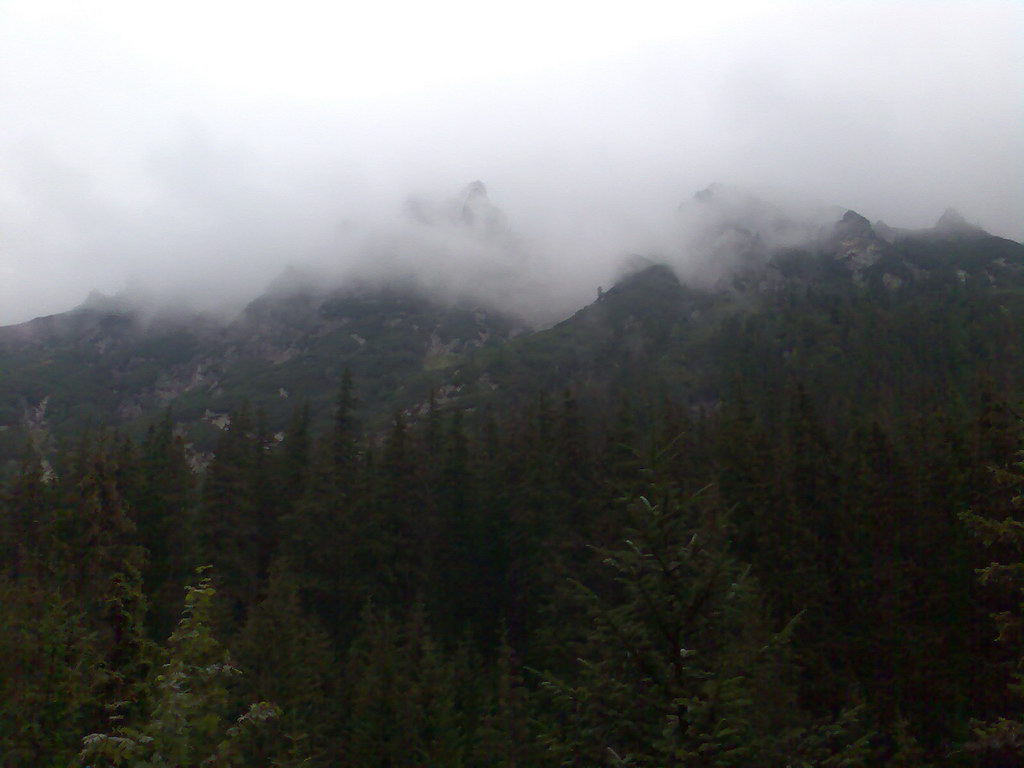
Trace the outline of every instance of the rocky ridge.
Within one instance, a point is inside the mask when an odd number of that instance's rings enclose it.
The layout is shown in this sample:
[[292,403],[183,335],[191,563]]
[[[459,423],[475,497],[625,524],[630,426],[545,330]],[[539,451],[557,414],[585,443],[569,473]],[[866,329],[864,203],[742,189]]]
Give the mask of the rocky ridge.
[[[330,289],[294,271],[285,275],[237,317],[227,322],[196,314],[147,314],[120,298],[93,296],[78,309],[0,330],[0,460],[13,460],[30,434],[37,444],[78,429],[90,421],[136,428],[169,407],[197,442],[208,441],[228,424],[227,413],[245,399],[264,410],[271,425],[282,425],[297,402],[309,401],[315,417],[326,418],[344,368],[365,385],[362,407],[372,422],[400,407],[415,419],[433,388],[440,403],[474,407],[491,397],[533,386],[555,386],[569,370],[581,386],[589,386],[642,361],[671,358],[675,345],[709,332],[720,319],[773,293],[801,286],[851,285],[893,293],[927,281],[1024,286],[1023,246],[989,235],[949,210],[928,231],[903,230],[872,222],[854,211],[801,216],[748,195],[714,186],[698,194],[679,214],[686,224],[679,265],[671,269],[637,256],[631,274],[565,322],[538,333],[529,323],[476,298],[437,295],[413,278],[394,281],[355,279]],[[459,227],[504,227],[504,219],[491,205],[482,184],[473,183],[447,208],[446,219]]]

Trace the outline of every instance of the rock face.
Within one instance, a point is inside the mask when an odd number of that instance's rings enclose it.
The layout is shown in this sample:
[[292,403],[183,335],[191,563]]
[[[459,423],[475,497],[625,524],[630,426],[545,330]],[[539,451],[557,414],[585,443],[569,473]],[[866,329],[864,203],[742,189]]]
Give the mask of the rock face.
[[857,277],[866,268],[872,266],[890,250],[890,245],[876,233],[870,222],[866,218],[849,209],[836,225],[832,236],[825,246],[827,251]]
[[848,210],[836,225],[835,230],[837,236],[842,237],[869,237],[874,234],[873,227],[867,218],[852,210]]
[[[714,184],[680,207],[681,256],[675,267],[685,283],[718,291],[743,294],[773,292],[796,282],[806,284],[829,280],[850,280],[856,284],[877,285],[893,292],[921,280],[954,278],[963,285],[975,278],[989,283],[1016,279],[1020,266],[1009,253],[1020,245],[994,237],[969,223],[955,209],[946,210],[933,228],[918,230],[894,228],[881,221],[874,225],[857,211],[777,204],[740,189]],[[976,254],[960,265],[952,264],[966,254],[966,247]]]
[[508,228],[507,221],[504,213],[490,202],[486,188],[482,182],[476,181],[468,185],[460,195],[461,203],[457,216],[458,223],[482,234],[490,236],[500,236],[507,232]]

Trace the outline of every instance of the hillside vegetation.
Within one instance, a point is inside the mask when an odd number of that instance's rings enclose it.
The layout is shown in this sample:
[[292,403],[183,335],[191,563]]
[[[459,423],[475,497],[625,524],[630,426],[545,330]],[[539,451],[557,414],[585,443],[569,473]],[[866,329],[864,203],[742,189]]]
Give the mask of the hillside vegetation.
[[851,211],[813,246],[738,249],[741,259],[711,284],[682,283],[669,265],[643,265],[572,316],[542,331],[478,303],[439,302],[411,285],[265,295],[228,326],[193,317],[145,318],[128,308],[90,307],[0,330],[0,417],[5,465],[0,505],[0,760],[3,766],[1011,766],[1024,758],[1020,670],[1022,433],[1024,246],[987,235],[947,215],[933,231],[906,232],[869,224]]

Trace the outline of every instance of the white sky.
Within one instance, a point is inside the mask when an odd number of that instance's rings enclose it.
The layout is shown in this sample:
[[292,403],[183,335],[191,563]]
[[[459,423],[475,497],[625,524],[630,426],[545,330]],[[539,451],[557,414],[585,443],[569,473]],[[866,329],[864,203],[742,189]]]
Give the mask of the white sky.
[[586,296],[623,251],[638,250],[684,199],[713,181],[782,188],[902,226],[928,226],[949,205],[996,234],[1024,240],[1024,2],[594,2],[345,2],[0,0],[0,323],[71,308],[93,288],[116,292],[129,280],[228,300],[253,294],[291,260],[344,258],[339,232],[354,223],[384,220],[413,191],[445,196],[479,177],[516,227],[577,276]]

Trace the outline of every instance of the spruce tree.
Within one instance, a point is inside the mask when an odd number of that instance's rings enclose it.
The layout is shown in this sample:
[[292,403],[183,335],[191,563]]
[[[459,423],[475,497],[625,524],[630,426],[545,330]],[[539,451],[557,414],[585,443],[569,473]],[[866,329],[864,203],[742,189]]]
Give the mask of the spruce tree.
[[215,592],[211,579],[201,573],[197,585],[188,585],[181,621],[168,640],[165,663],[148,682],[147,708],[125,721],[115,708],[111,731],[92,733],[82,740],[81,760],[87,764],[149,768],[202,765],[220,768],[244,764],[243,756],[254,735],[280,713],[275,706],[265,702],[252,703],[240,716],[232,717],[231,680],[240,673],[225,648],[214,635],[212,627]]
[[131,480],[122,491],[130,507],[137,531],[137,539],[147,554],[142,574],[145,590],[151,609],[150,625],[152,638],[166,638],[177,622],[181,587],[188,579],[198,558],[198,522],[196,518],[196,478],[188,462],[183,438],[175,432],[172,415],[168,410],[159,422],[149,428],[136,455],[137,465],[130,474]]
[[6,768],[35,768],[39,766],[69,765],[78,749],[83,731],[100,724],[102,716],[103,690],[108,680],[103,671],[103,653],[97,646],[89,618],[65,588],[33,579],[14,580],[0,575],[0,604],[3,616],[0,622],[0,760]]
[[[460,670],[459,657],[447,654],[433,639],[421,607],[415,606],[404,622],[395,621],[388,612],[380,612],[369,605],[363,614],[360,631],[353,643],[348,656],[346,689],[349,711],[344,746],[347,764],[356,768],[391,768],[408,765],[464,766],[472,750],[470,729],[475,731],[478,712],[459,704],[466,694],[459,684],[474,678]],[[469,714],[473,725],[468,729],[459,709]]]
[[273,510],[268,487],[268,438],[262,416],[254,423],[248,403],[232,412],[230,422],[218,440],[214,457],[206,469],[199,520],[202,559],[213,566],[222,601],[234,621],[241,622],[247,609],[256,601],[272,549],[276,544],[271,531]]
[[966,525],[999,560],[994,560],[977,571],[982,586],[1004,593],[1004,607],[993,616],[997,633],[996,641],[1004,648],[1005,660],[1003,665],[1008,675],[1008,689],[1015,703],[1003,713],[991,719],[975,721],[973,738],[966,744],[966,750],[976,755],[983,766],[1019,765],[1024,759],[1024,666],[1024,518],[1024,451],[1020,451],[1014,464],[994,470],[994,475],[1009,503],[1000,513],[993,515],[973,511],[961,515]]
[[[688,499],[665,486],[653,488],[652,498],[640,497],[630,505],[631,525],[620,547],[596,551],[611,578],[593,586],[576,583],[576,592],[586,609],[590,630],[577,643],[578,664],[561,674],[546,674],[544,684],[552,706],[543,740],[554,764],[566,766],[707,766],[792,765],[793,756],[816,749],[819,737],[802,729],[808,724],[798,709],[787,650],[789,625],[778,631],[772,630],[750,571],[729,554],[727,531],[719,513],[700,499]],[[842,744],[836,751],[852,759],[865,746],[860,742],[850,749]]]
[[243,674],[241,684],[245,699],[271,702],[281,710],[273,729],[264,738],[264,752],[277,766],[325,766],[331,764],[329,747],[332,728],[336,728],[337,708],[335,703],[337,681],[336,666],[330,638],[315,617],[308,615],[301,606],[297,578],[284,560],[278,560],[272,569],[266,597],[252,609],[235,644],[235,657]]

